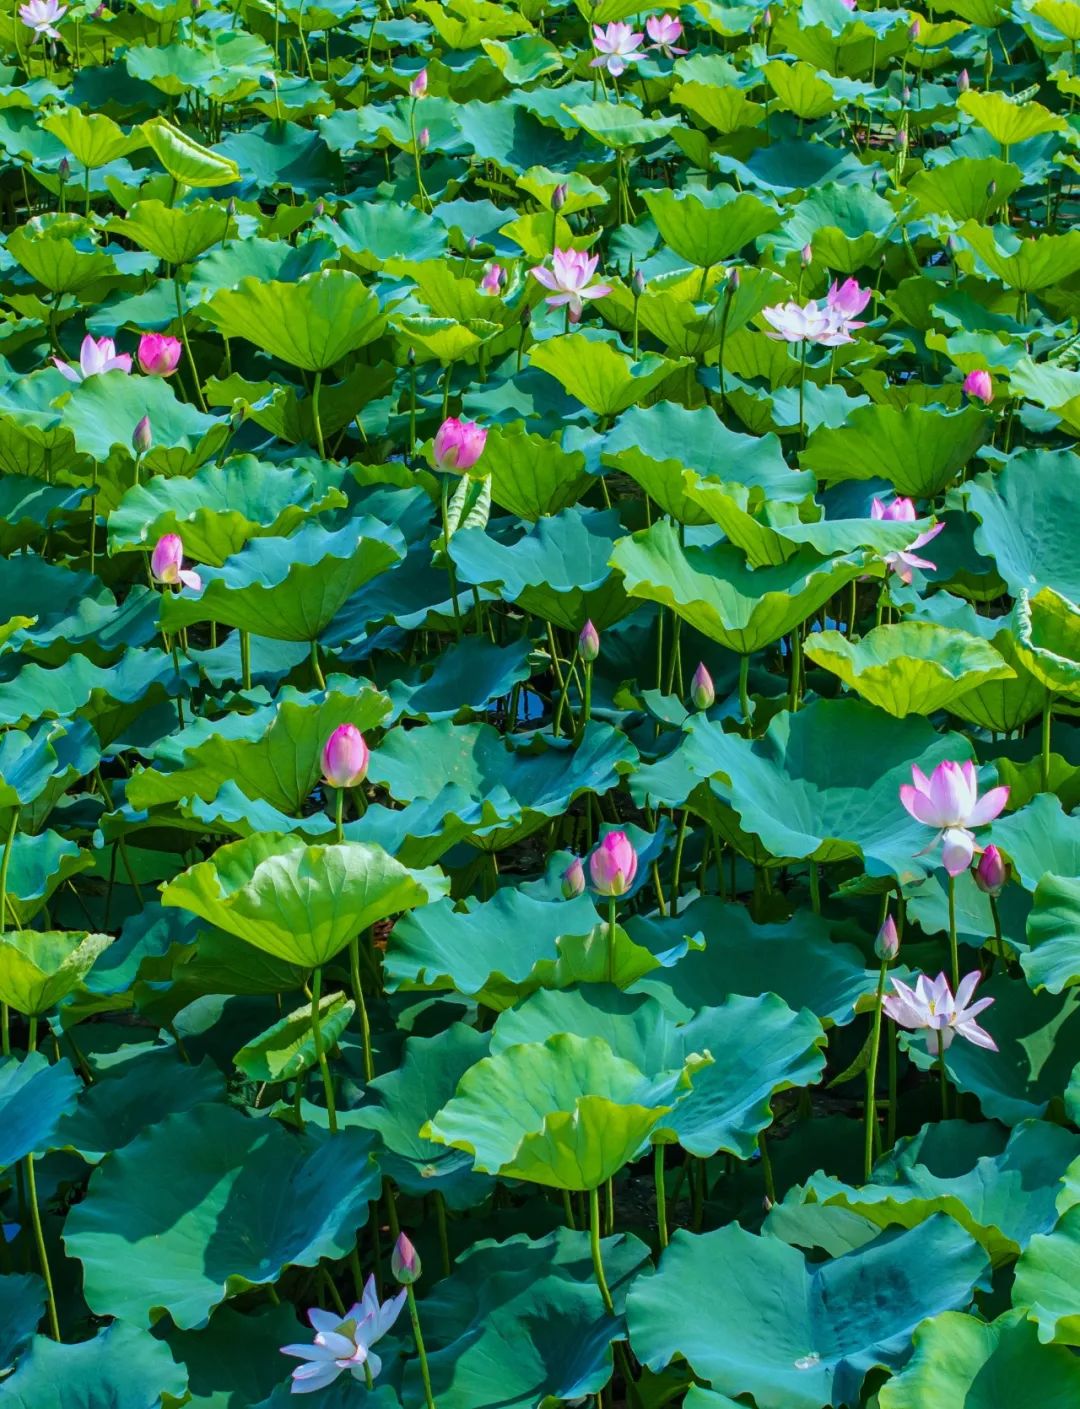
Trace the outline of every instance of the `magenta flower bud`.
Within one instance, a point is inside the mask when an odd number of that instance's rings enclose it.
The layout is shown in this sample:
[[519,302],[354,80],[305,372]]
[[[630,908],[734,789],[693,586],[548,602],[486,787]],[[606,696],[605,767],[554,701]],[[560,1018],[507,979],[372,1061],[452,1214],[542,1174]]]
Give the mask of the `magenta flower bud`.
[[132,446],[136,454],[140,456],[148,452],[152,445],[152,433],[150,421],[148,416],[144,416],[137,424],[132,435]]
[[635,298],[640,298],[643,294],[647,286],[645,278],[640,268],[635,270],[631,282],[632,292]]
[[973,370],[967,374],[962,383],[962,391],[971,398],[979,400],[988,405],[993,401],[994,394],[992,379],[989,373],[984,370]]
[[892,915],[888,915],[882,925],[875,939],[874,952],[878,959],[883,962],[890,962],[895,959],[899,951],[900,944],[897,928]]
[[918,40],[921,30],[921,21],[916,17],[912,22],[909,28],[909,37],[913,42]]
[[600,651],[600,640],[598,632],[591,620],[587,620],[580,633],[578,643],[579,654],[586,663],[593,663],[597,658]]
[[970,90],[970,79],[968,71],[965,67],[960,72],[957,79],[957,91],[962,94]]
[[564,182],[556,185],[552,194],[551,201],[551,207],[554,212],[558,213],[565,205],[568,195],[568,184]]
[[391,1271],[397,1283],[406,1286],[416,1283],[421,1274],[421,1262],[415,1248],[404,1232],[400,1232],[392,1251]]
[[433,450],[436,468],[440,470],[463,473],[472,468],[482,455],[487,437],[487,431],[474,422],[461,420],[457,418],[448,418],[441,425],[434,439]]
[[586,883],[582,861],[580,857],[575,857],[568,868],[561,874],[562,892],[564,899],[572,899],[584,893]]
[[71,170],[70,163],[66,157],[62,157],[58,167],[58,176],[61,183],[65,182],[69,179]]
[[151,572],[156,581],[168,586],[186,586],[197,592],[202,587],[201,578],[197,572],[183,569],[183,560],[184,552],[182,540],[178,534],[166,534],[157,542],[151,556]]
[[327,740],[322,753],[322,765],[324,781],[329,786],[337,788],[352,788],[363,782],[369,768],[370,752],[360,730],[353,725],[347,723],[339,726],[333,731]]
[[605,896],[621,896],[629,890],[636,875],[638,864],[637,854],[625,833],[620,830],[607,833],[589,858],[590,879],[595,890]]
[[419,133],[417,139],[418,148],[422,151],[426,151],[430,144],[430,130],[425,126]]
[[182,352],[182,343],[177,339],[167,335],[155,334],[144,334],[140,339],[137,355],[140,368],[146,375],[168,377],[177,370]]
[[703,662],[699,662],[692,678],[691,687],[691,699],[696,709],[703,711],[712,707],[716,698],[714,683]]
[[313,211],[313,219],[320,219],[325,213],[325,201],[320,197],[315,203]]
[[803,247],[801,251],[801,260],[804,267],[808,267],[812,263],[813,257],[812,245],[808,242]]
[[904,129],[900,129],[895,134],[893,140],[893,148],[899,152],[906,150],[909,141],[908,132]]
[[428,75],[427,68],[423,67],[416,75],[410,83],[409,88],[409,94],[415,99],[421,98],[426,95],[428,86]]
[[983,893],[996,898],[1002,891],[1008,879],[1009,871],[1008,865],[999,849],[991,843],[985,849],[974,872],[974,879],[977,886]]

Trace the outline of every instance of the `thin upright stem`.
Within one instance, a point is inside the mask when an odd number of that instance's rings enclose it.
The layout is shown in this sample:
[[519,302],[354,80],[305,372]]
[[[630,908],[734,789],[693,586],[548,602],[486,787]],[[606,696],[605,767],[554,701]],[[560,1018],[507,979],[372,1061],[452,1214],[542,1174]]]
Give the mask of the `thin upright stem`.
[[46,1289],[50,1334],[55,1341],[59,1342],[61,1338],[51,1272],[43,1233],[34,1172],[33,1156],[31,1152],[25,1159],[26,1180],[33,1232],[40,1266]]
[[[17,805],[13,810],[7,835],[5,839],[2,860],[0,864],[0,934],[7,931],[7,880],[11,853],[20,815],[20,809]],[[2,1054],[6,1056],[10,1055],[10,1018],[8,1005],[5,1003],[0,1006],[0,1043],[2,1043]]]
[[310,644],[310,658],[313,676],[318,687],[321,691],[326,691],[326,681],[319,661],[318,650],[318,642],[313,638]]
[[740,708],[743,720],[748,723],[750,722],[750,707],[748,689],[749,655],[740,656],[738,685],[739,691]]
[[198,371],[191,348],[186,327],[186,321],[182,301],[181,287],[178,270],[174,275],[174,286],[176,307],[181,336],[189,368],[191,373],[193,386],[200,410],[206,414],[207,409],[202,393]]
[[435,1403],[432,1393],[428,1363],[421,1331],[415,1296],[412,1285],[407,1285],[406,1290],[414,1340],[417,1352],[424,1391],[426,1409],[435,1409]]
[[441,486],[441,513],[448,578],[451,595],[456,637],[461,640],[463,630],[458,599],[458,591],[455,566],[450,554],[450,537],[448,503],[448,481],[444,474]]
[[320,394],[323,372],[319,369],[315,374],[313,384],[311,399],[313,421],[318,453],[321,459],[326,459],[324,440],[320,415]]
[[603,1265],[600,1242],[600,1225],[599,1192],[597,1186],[589,1189],[590,1235],[590,1243],[595,1276],[607,1314],[614,1316],[614,1303],[607,1282]]
[[877,1122],[876,1085],[882,1018],[882,1001],[888,966],[886,962],[881,962],[873,1015],[870,1052],[867,1070],[867,1085],[865,1111],[864,1172],[864,1182],[869,1182],[873,1161],[874,1137]]
[[654,1147],[654,1178],[656,1198],[657,1222],[659,1245],[662,1250],[668,1246],[668,1234],[666,1204],[665,1171],[665,1146],[658,1142]]
[[1052,710],[1053,696],[1048,692],[1042,718],[1041,735],[1041,789],[1045,792],[1050,791],[1050,767]]
[[615,952],[616,918],[617,901],[613,894],[609,899],[607,943],[607,978],[608,982],[614,983]]
[[952,984],[954,995],[959,983],[959,965],[955,894],[955,877],[950,874],[948,878],[948,910],[950,961]]
[[329,1128],[332,1133],[336,1133],[338,1128],[332,1081],[321,1032],[319,1008],[320,1004],[322,972],[321,967],[317,966],[313,970],[311,986],[311,1017],[314,1045],[322,1079],[327,1106]]
[[776,1191],[774,1177],[771,1162],[768,1152],[766,1136],[766,1130],[762,1129],[758,1134],[757,1141],[761,1158],[766,1197],[772,1206],[776,1201]]

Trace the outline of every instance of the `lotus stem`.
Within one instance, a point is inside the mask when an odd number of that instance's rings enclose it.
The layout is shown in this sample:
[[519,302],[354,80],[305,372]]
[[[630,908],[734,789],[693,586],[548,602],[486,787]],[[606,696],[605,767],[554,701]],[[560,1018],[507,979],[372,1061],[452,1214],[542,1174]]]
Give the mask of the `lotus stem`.
[[613,894],[609,899],[607,945],[607,981],[614,984],[616,917],[617,899]]
[[192,378],[194,392],[200,409],[204,413],[208,412],[202,393],[198,371],[191,348],[186,327],[186,321],[182,301],[181,287],[178,268],[173,277],[177,313],[182,341]]
[[248,692],[252,687],[250,643],[250,632],[240,629],[240,649],[242,688]]
[[597,1186],[589,1189],[590,1237],[590,1242],[594,1271],[605,1309],[609,1315],[614,1316],[614,1305],[604,1271],[600,1242],[600,1225],[599,1192]]
[[320,665],[318,653],[318,645],[316,640],[312,639],[310,643],[310,657],[313,675],[317,685],[320,690],[325,692],[326,688],[326,681]]
[[806,440],[806,435],[804,405],[806,373],[807,342],[804,338],[800,345],[800,365],[799,398],[798,404],[799,410],[799,427],[801,444],[805,448]]
[[423,1341],[414,1290],[411,1284],[406,1286],[407,1300],[415,1345],[417,1352],[424,1393],[426,1409],[436,1409],[431,1387],[430,1376],[425,1347]]
[[315,372],[311,396],[311,408],[317,447],[320,459],[326,460],[325,447],[320,415],[320,393],[323,373],[321,369]]
[[[13,841],[17,828],[21,809],[17,806],[12,809],[12,817],[4,844],[2,861],[0,861],[0,935],[7,930],[7,880]],[[4,1057],[10,1055],[10,1016],[8,1004],[4,1003],[0,1005],[0,1043]]]
[[1045,792],[1050,792],[1050,765],[1052,708],[1053,696],[1048,692],[1042,717],[1041,732],[1041,789]]
[[864,1182],[868,1182],[871,1175],[877,1118],[876,1097],[876,1084],[881,1032],[884,988],[888,969],[887,961],[883,961],[880,966],[878,982],[875,996],[869,1060],[867,1070],[867,1080],[865,1110]]
[[358,936],[354,936],[349,943],[350,977],[354,998],[360,1018],[365,1079],[369,1084],[375,1076],[371,1038],[370,1024],[363,992],[359,961],[359,951],[360,941]]
[[948,878],[948,914],[951,976],[954,994],[959,983],[959,968],[958,945],[955,896],[955,877],[950,874]]
[[762,1128],[757,1137],[757,1142],[761,1158],[766,1197],[769,1202],[770,1206],[776,1204],[776,1191],[774,1177],[770,1158],[768,1152],[766,1130]]
[[656,1195],[657,1226],[660,1250],[667,1248],[669,1239],[667,1223],[665,1177],[665,1146],[658,1142],[654,1147],[654,1179]]
[[678,915],[682,861],[689,816],[689,808],[684,808],[680,821],[677,833],[673,867],[671,911],[673,917]]
[[443,1277],[449,1277],[451,1270],[451,1262],[449,1249],[446,1201],[441,1191],[436,1191],[433,1197],[439,1241]]
[[58,1343],[61,1339],[55,1296],[50,1267],[43,1232],[37,1193],[32,1152],[26,1156],[25,1163],[26,1180],[32,1227],[41,1271],[46,1289],[50,1336]]
[[749,655],[744,654],[740,657],[738,686],[739,692],[740,708],[743,720],[749,724],[750,720],[750,707],[748,689]]
[[450,537],[448,505],[448,480],[444,474],[441,486],[441,513],[448,577],[451,596],[456,636],[460,641],[463,631],[458,596],[456,572],[450,553]]
[[939,1072],[941,1107],[941,1115],[943,1120],[949,1119],[948,1082],[945,1061],[945,1049],[939,1034],[939,1048],[936,1063]]
[[794,713],[799,706],[802,666],[802,647],[800,629],[798,623],[790,633],[791,648],[789,710]]
[[329,1128],[332,1134],[338,1130],[332,1081],[321,1032],[319,1008],[320,1003],[322,974],[321,966],[317,966],[313,969],[311,986],[311,1017],[314,1045],[321,1074],[327,1106]]
[[576,663],[578,656],[578,650],[576,646],[574,652],[570,660],[568,672],[565,681],[561,681],[562,687],[559,700],[553,722],[553,736],[559,738],[562,717],[566,703],[568,691],[570,673],[575,671]]
[[565,1187],[562,1191],[562,1196],[564,1216],[566,1226],[574,1232],[577,1227],[569,1192]]

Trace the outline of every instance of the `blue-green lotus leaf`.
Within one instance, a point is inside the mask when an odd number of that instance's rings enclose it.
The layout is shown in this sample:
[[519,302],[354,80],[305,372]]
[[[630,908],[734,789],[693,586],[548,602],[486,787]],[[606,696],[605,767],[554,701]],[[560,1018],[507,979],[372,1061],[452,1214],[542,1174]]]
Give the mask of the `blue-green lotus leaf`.
[[1035,890],[1033,906],[1027,922],[1027,937],[1030,949],[1020,955],[1021,966],[1028,981],[1035,990],[1046,988],[1053,994],[1080,983],[1080,884],[1075,879],[1046,872],[1039,881]]
[[[275,1388],[283,1385],[280,1346],[303,1338],[306,1333],[292,1306],[287,1302],[277,1306],[265,1306],[245,1312],[223,1305],[214,1312],[207,1327],[200,1330],[180,1330],[170,1324],[161,1333],[175,1359],[186,1368],[190,1409],[241,1409],[245,1405],[260,1405]],[[340,1382],[356,1386],[350,1376]]]
[[710,190],[706,187],[677,190],[662,188],[644,193],[644,199],[664,241],[681,256],[696,265],[707,268],[720,263],[780,224],[781,214],[777,208],[750,193],[738,192],[732,187],[720,185]]
[[52,830],[36,833],[17,832],[13,839],[10,853],[7,890],[7,903],[11,917],[17,925],[25,928],[43,908],[57,889],[72,877],[93,867],[93,855],[75,842]]
[[553,516],[577,502],[590,483],[583,452],[565,450],[555,441],[531,432],[524,421],[494,426],[489,430],[481,463],[485,474],[490,477],[493,502],[518,517],[534,522],[546,516]]
[[1058,799],[1050,793],[1041,793],[1013,813],[999,817],[992,826],[990,837],[1007,855],[1021,884],[1029,891],[1034,892],[1045,874],[1070,877],[1080,874],[1080,817],[1066,813]]
[[1039,1341],[1045,1344],[1052,1342],[1074,1347],[1080,1344],[1080,1316],[1077,1312],[1073,1290],[1080,1263],[1080,1206],[1074,1205],[1066,1210],[1056,1227],[1048,1233],[1035,1235],[1017,1263],[1013,1293],[1014,1305],[1027,1309],[1027,1315],[1037,1328]]
[[1040,587],[1050,587],[1075,603],[1080,597],[1080,559],[1069,526],[1076,488],[1080,481],[1080,467],[1074,452],[1031,449],[1018,452],[997,473],[980,476],[963,490],[968,508],[980,522],[974,533],[977,550],[992,558],[1014,596],[1028,589],[1034,595]]
[[80,488],[47,485],[40,479],[15,473],[0,477],[0,553],[6,557],[40,539],[44,534],[48,525],[66,511],[77,509],[85,497],[85,491]]
[[14,1273],[0,1276],[0,1369],[6,1371],[10,1369],[17,1356],[32,1338],[44,1313],[46,1288],[38,1275]]
[[395,719],[403,715],[430,721],[457,717],[482,711],[493,702],[510,695],[515,685],[528,681],[531,673],[529,662],[531,643],[526,639],[498,647],[485,636],[468,636],[445,651],[432,667],[425,666],[408,670],[403,678],[392,681],[388,687]]
[[145,1330],[119,1321],[98,1331],[94,1338],[71,1344],[60,1343],[38,1335],[5,1385],[5,1397],[14,1409],[154,1409],[170,1397],[183,1399],[188,1379],[184,1367],[176,1364],[166,1345]]
[[0,1140],[0,1167],[11,1168],[28,1155],[43,1152],[52,1147],[60,1121],[74,1110],[81,1084],[65,1057],[51,1065],[42,1053],[34,1052],[21,1059],[11,1056],[0,1059]]
[[189,663],[178,670],[175,662],[161,650],[131,649],[113,667],[98,666],[86,655],[73,655],[61,665],[50,669],[32,662],[22,664],[15,675],[0,684],[0,723],[26,727],[35,717],[56,718],[77,714],[92,724],[103,746],[113,743],[132,722],[154,705],[183,692],[194,673]]
[[206,415],[187,402],[178,400],[170,386],[161,378],[146,378],[115,371],[91,377],[72,389],[60,412],[63,422],[73,434],[79,452],[105,463],[117,447],[129,460],[133,460],[132,435],[144,415],[151,423],[152,444],[141,460],[145,471],[169,475],[188,475],[216,455],[228,441],[231,432],[228,420]]

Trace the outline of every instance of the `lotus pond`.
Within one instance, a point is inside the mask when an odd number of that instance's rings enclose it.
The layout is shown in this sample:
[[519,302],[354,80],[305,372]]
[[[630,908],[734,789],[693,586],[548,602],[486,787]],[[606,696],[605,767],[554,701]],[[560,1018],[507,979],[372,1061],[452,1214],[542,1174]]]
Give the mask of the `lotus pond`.
[[1080,129],[1076,0],[954,0],[913,8],[851,0],[184,0],[15,0],[0,15],[0,1404],[18,1409],[282,1409],[299,1394],[325,1409],[826,1409],[1076,1409],[1080,1395]]

